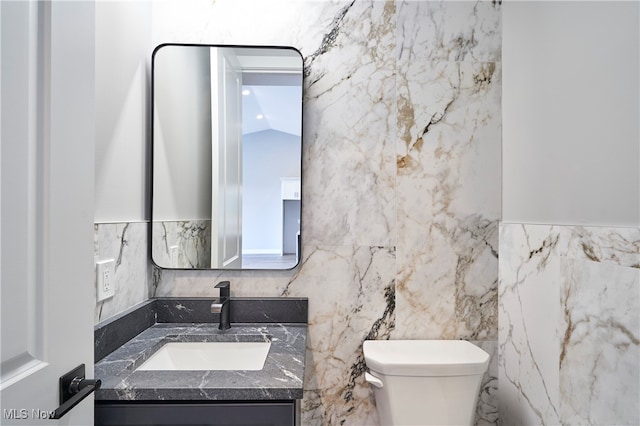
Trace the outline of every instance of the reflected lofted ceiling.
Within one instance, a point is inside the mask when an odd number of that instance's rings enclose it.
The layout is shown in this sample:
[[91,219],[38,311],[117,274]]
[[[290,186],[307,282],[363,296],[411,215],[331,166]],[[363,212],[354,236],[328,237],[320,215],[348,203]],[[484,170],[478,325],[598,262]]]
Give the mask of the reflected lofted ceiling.
[[268,130],[274,130],[294,135],[301,136],[301,120],[292,120],[291,117],[302,117],[302,71],[300,63],[300,58],[294,51],[287,49],[272,51],[267,55],[264,50],[244,49],[236,53],[242,71],[243,87],[242,105],[243,115],[242,123],[243,135]]
[[247,134],[267,130],[274,130],[295,135],[301,137],[301,129],[300,120],[292,120],[291,117],[301,117],[301,105],[302,91],[300,86],[265,86],[253,85],[251,86],[243,86],[243,134]]

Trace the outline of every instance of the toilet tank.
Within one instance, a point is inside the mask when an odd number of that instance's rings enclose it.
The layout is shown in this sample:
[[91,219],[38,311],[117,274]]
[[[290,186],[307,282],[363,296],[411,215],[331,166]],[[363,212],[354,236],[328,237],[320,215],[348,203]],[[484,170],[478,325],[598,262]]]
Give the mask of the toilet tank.
[[407,341],[398,340],[394,341],[365,341],[363,347],[366,364],[370,371],[364,376],[374,387],[376,405],[381,425],[472,425],[475,415],[475,410],[482,378],[488,366],[489,356],[485,351],[466,341],[439,340],[415,340]]

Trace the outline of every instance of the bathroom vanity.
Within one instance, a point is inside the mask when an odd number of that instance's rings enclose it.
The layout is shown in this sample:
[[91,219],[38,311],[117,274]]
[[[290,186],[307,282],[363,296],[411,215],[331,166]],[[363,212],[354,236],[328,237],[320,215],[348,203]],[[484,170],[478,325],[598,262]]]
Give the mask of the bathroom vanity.
[[[175,269],[290,270],[299,263],[301,242],[302,124],[303,57],[295,48],[271,46],[204,45],[169,43],[157,46],[152,55],[152,176],[150,242],[151,261],[158,267]],[[303,394],[308,304],[306,298],[230,298],[229,282],[220,282],[220,298],[169,298],[151,300],[95,327],[95,377],[103,382],[95,394],[95,425],[299,425],[299,403]],[[266,145],[274,161],[264,162],[261,155]],[[197,111],[186,119],[182,111]],[[194,188],[190,191],[174,191],[174,188]],[[238,164],[252,164],[245,169]],[[244,211],[257,213],[242,216]]]
[[[244,425],[255,424],[294,425],[299,414],[298,406],[303,393],[307,324],[307,300],[303,298],[235,298],[231,300],[231,329],[219,331],[217,315],[210,313],[211,299],[177,299],[153,299],[97,326],[95,331],[96,355],[95,377],[102,380],[102,386],[95,394],[95,425]],[[234,348],[253,343],[269,344],[262,367],[247,366],[235,370],[230,361],[241,362],[242,354],[232,352],[216,361],[223,364],[191,370],[179,364],[155,366],[148,370],[140,366],[168,343],[208,349],[207,343],[220,342],[223,348]]]

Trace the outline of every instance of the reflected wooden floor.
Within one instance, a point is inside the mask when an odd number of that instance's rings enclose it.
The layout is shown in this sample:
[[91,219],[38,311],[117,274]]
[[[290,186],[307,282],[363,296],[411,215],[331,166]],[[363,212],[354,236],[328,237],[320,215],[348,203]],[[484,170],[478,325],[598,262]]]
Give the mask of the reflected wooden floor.
[[285,255],[260,254],[242,255],[242,269],[290,269],[294,267],[297,262],[295,254]]

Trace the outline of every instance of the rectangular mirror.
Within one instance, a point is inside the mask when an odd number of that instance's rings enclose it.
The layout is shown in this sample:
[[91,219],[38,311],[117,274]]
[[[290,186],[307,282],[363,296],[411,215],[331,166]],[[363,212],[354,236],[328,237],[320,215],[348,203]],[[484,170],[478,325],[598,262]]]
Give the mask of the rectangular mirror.
[[298,264],[300,252],[302,135],[302,96],[303,62],[301,54],[295,48],[275,47],[164,44],[155,48],[152,59],[152,184],[151,253],[153,262],[159,267],[181,269],[292,269]]

